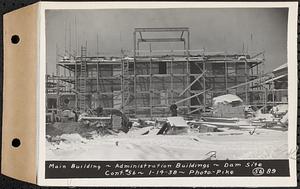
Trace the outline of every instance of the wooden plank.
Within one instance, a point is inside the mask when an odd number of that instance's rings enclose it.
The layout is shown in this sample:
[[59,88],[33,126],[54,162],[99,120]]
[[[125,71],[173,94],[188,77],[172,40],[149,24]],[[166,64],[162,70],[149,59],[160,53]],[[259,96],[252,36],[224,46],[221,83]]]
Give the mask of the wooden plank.
[[187,113],[190,114],[191,114],[202,109],[204,107],[200,107],[196,109],[189,112]]
[[186,98],[176,102],[176,104],[178,104],[190,99],[197,96],[202,94],[210,90],[209,88],[208,90],[204,91],[201,92]]
[[228,88],[228,90],[237,88],[243,86],[256,82],[258,82],[267,78],[263,77],[262,78],[258,78],[247,82],[236,85]]
[[194,83],[198,81],[196,80],[198,80],[206,73],[204,72],[201,74],[192,82],[185,88],[183,92],[178,95],[181,96],[194,84]]
[[189,127],[186,122],[183,118],[184,117],[168,117],[167,120],[170,124],[171,126],[180,127]]

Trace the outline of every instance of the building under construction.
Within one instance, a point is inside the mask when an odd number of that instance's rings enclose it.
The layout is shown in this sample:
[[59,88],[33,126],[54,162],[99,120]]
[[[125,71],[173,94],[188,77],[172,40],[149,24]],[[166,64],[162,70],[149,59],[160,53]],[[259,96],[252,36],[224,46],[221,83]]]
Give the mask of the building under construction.
[[[245,105],[260,107],[267,107],[287,102],[287,67],[283,66],[271,73],[264,73],[264,52],[258,52],[254,55],[245,53],[229,54],[225,52],[208,52],[204,50],[196,50],[190,49],[190,33],[189,28],[184,27],[180,28],[135,28],[133,32],[133,52],[122,51],[123,56],[110,57],[98,55],[88,56],[88,49],[87,45],[81,46],[80,56],[65,56],[56,62],[57,75],[47,75],[47,111],[56,111],[64,108],[65,104],[70,108],[80,111],[86,111],[100,106],[104,109],[118,109],[131,117],[165,117],[170,114],[169,108],[172,103],[177,103],[180,115],[187,115],[203,113],[208,111],[212,105],[212,101],[214,97],[230,93],[238,96],[243,100]],[[153,48],[155,43],[177,43],[183,47],[178,50],[160,50]],[[141,45],[145,46],[147,43],[149,48],[140,49]]]

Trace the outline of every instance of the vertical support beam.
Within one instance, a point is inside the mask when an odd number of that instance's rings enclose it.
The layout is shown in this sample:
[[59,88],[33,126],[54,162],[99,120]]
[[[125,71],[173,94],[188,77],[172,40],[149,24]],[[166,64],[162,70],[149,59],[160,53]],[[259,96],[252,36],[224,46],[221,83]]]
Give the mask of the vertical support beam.
[[99,103],[100,90],[99,89],[99,61],[97,61],[97,66],[96,70],[97,68],[96,75],[97,73],[97,78],[95,79],[97,79],[96,83],[97,83],[96,89],[97,99],[97,108],[99,106],[98,102]]
[[99,90],[99,63],[97,60],[97,67],[96,68],[97,72],[96,70],[97,74],[97,79],[96,77],[97,80],[96,81],[97,85],[96,88],[98,94]]
[[173,61],[174,57],[172,56],[170,64],[171,79],[171,103],[173,103],[174,97],[174,83],[173,68]]
[[136,52],[137,50],[136,55],[138,55],[139,57],[140,53],[139,50],[140,52],[140,43],[141,42],[137,41],[137,45]]
[[263,59],[262,64],[263,68],[261,69],[262,75],[264,75],[265,65],[265,51],[263,51]]
[[136,54],[137,56],[136,51],[136,34],[135,30],[133,34],[134,44],[134,56],[133,67],[134,71],[133,69],[134,81],[134,93],[133,91],[134,95],[134,106],[135,116],[137,113],[137,96],[136,89],[137,91],[136,84]]
[[153,76],[152,71],[152,51],[150,48],[150,70],[149,68],[150,74],[149,72],[150,76],[149,81],[150,82],[149,87],[149,91],[150,93],[149,92],[150,104],[150,116],[152,120],[153,114],[153,96],[152,81],[152,74]]
[[121,109],[124,114],[124,61],[122,57],[121,62],[121,77],[120,75],[121,79]]
[[[189,66],[190,62],[189,64],[190,49],[190,32],[188,29],[187,34],[187,85],[185,86],[188,86],[190,82],[190,64]],[[191,100],[187,100],[189,101],[186,103],[188,103],[187,108],[188,106],[188,111],[190,111],[190,108]],[[190,95],[190,91],[189,89],[187,95]]]
[[[204,73],[205,71],[203,78],[204,78],[203,81],[203,90],[206,91],[206,63],[207,62],[203,61],[203,69],[202,69]],[[204,113],[206,110],[206,101],[207,101],[206,97],[207,93],[204,93],[203,97],[204,103]]]
[[133,50],[134,56],[135,59],[136,55],[136,33],[134,30],[133,35],[134,45],[133,49],[134,48]]
[[275,102],[275,92],[273,87],[272,89],[272,95],[273,105],[274,107],[276,103]]
[[[252,105],[254,101],[253,94],[253,87],[252,89],[251,87],[254,85],[252,84],[250,84],[250,85],[251,90],[250,88],[249,96],[250,100],[249,98],[249,105]],[[250,72],[250,79],[251,81],[254,77],[252,76],[254,75],[253,70],[254,70],[252,64],[251,64],[250,68],[251,66],[250,70],[251,74]],[[257,79],[257,77],[254,78]]]
[[186,40],[184,39],[183,41],[184,53],[186,56],[186,48],[187,50],[186,44]]
[[[247,83],[248,82],[248,65],[246,60],[244,64],[245,68],[244,66],[245,71],[244,69],[245,73],[245,82]],[[248,84],[247,84],[245,86],[245,97],[246,105],[248,105]]]
[[[262,66],[260,66],[261,76],[262,77],[263,77],[265,69],[265,51],[263,51],[263,55],[262,53],[263,57]],[[262,67],[262,68],[261,69],[261,67]]]
[[[189,60],[189,53],[187,50],[187,55],[186,59],[187,57],[186,66],[186,83],[185,88],[187,88],[189,86],[190,82],[190,75]],[[190,98],[187,102],[187,106],[189,112],[190,110],[190,104],[191,100]],[[186,95],[187,93],[186,98],[189,97],[190,93],[190,89],[188,89],[186,93]]]
[[[239,84],[237,82],[238,73],[237,68],[237,64],[238,63],[234,62],[235,72],[235,85]],[[238,89],[238,87],[236,87],[235,90],[235,95],[237,95]]]
[[59,80],[60,76],[60,69],[58,61],[58,50],[56,47],[56,69],[57,81],[56,85],[57,89],[57,95],[56,93],[57,97],[57,102],[56,100],[57,106],[57,110],[59,109],[60,101],[60,78]]
[[135,116],[137,113],[137,80],[136,65],[136,60],[134,60],[134,102]]
[[[72,91],[69,89],[72,89],[72,84],[70,83],[68,83],[68,87],[67,90],[70,91]],[[68,69],[68,73],[69,73],[68,77],[71,78],[72,77],[72,73],[70,69]]]
[[[271,83],[270,88],[269,86],[269,90],[273,91],[272,92],[272,96],[273,106],[277,105],[276,104],[275,99],[275,94],[274,83],[274,79]],[[274,77],[275,76],[272,76],[272,80]]]
[[78,71],[77,66],[77,57],[75,57],[74,60],[75,60],[75,64],[74,77],[74,83],[75,97],[75,108],[77,111],[78,105],[78,83],[77,78],[78,80],[77,69]]
[[226,58],[227,58],[225,54],[225,61],[224,65],[225,69],[224,67],[225,71],[225,87],[226,93],[228,93],[228,89],[227,91],[228,85],[228,68]]
[[188,55],[190,55],[190,32],[188,29],[187,34],[187,43]]
[[267,101],[267,88],[263,88],[265,89],[264,92],[264,113],[266,113]]

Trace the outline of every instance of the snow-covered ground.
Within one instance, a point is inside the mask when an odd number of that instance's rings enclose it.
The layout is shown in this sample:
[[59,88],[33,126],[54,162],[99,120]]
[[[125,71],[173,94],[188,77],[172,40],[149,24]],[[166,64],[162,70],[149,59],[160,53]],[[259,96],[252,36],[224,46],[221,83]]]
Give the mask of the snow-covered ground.
[[228,159],[232,160],[243,159],[286,159],[288,156],[287,131],[280,131],[265,129],[257,129],[252,135],[248,132],[254,130],[251,128],[247,128],[240,130],[230,130],[225,128],[224,132],[204,133],[199,133],[191,131],[187,134],[183,135],[156,135],[159,129],[152,127],[145,127],[147,128],[134,129],[126,133],[120,133],[115,135],[99,136],[94,135],[93,139],[86,139],[77,134],[65,134],[60,136],[61,142],[47,142],[46,147],[46,160],[137,160],[202,160],[208,158],[212,151],[216,151],[216,159],[223,160]]

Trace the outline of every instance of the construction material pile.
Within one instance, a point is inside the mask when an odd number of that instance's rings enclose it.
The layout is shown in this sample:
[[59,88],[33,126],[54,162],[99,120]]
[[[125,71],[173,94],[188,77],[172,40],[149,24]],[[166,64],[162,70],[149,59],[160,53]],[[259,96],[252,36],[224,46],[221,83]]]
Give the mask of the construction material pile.
[[82,112],[78,117],[69,111],[62,114],[61,122],[56,122],[51,124],[47,124],[47,158],[65,160],[72,159],[85,160],[89,158],[103,160],[161,160],[166,159],[170,160],[191,159],[255,159],[265,158],[278,159],[287,158],[288,105],[281,104],[271,107],[269,111],[266,111],[266,106],[256,110],[253,107],[244,105],[242,100],[236,95],[227,94],[214,98],[212,110],[212,116],[199,116],[192,119],[176,116],[152,119],[130,119],[119,110],[101,111],[101,115],[90,112]]
[[[247,125],[247,120],[243,123],[245,126],[234,127],[229,125],[234,121],[227,121],[228,125],[220,126],[205,124],[200,120],[197,121],[193,120],[187,122],[181,117],[175,117],[162,120],[149,121],[145,120],[134,120],[133,126],[127,133],[123,132],[116,132],[112,134],[102,135],[95,134],[90,138],[86,138],[78,134],[64,134],[58,137],[61,141],[57,142],[48,140],[47,145],[47,156],[48,160],[85,160],[89,159],[98,160],[178,160],[186,159],[201,160],[207,159],[211,160],[216,159],[222,160],[229,159],[259,159],[263,158],[278,159],[287,158],[287,131],[268,129],[261,127]],[[167,129],[162,129],[166,122],[171,127]],[[207,119],[208,122],[213,121]]]
[[213,98],[213,116],[216,117],[221,117],[225,118],[236,117],[242,118],[245,116],[244,113],[244,109],[243,100],[237,96],[232,94],[227,94],[225,95],[224,95]]
[[120,111],[116,110],[112,110],[103,113],[102,116],[98,116],[90,112],[84,112],[79,115],[78,119],[76,114],[71,111],[63,111],[59,118],[60,122],[48,123],[46,127],[46,133],[48,142],[54,142],[56,143],[65,140],[61,136],[76,134],[83,138],[88,139],[92,139],[97,136],[114,135],[120,132],[127,133],[132,126],[132,122],[130,122],[128,118]]

